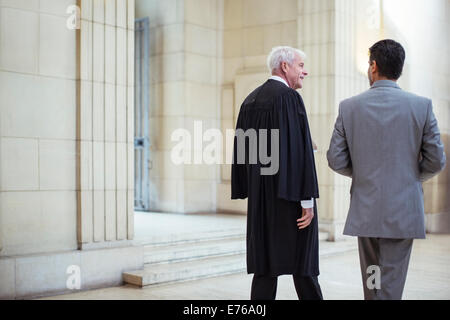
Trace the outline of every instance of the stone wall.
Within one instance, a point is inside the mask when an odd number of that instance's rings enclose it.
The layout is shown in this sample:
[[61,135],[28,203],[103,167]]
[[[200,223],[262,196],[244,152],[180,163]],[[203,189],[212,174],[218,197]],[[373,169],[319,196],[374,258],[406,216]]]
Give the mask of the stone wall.
[[1,99],[0,114],[0,238],[1,256],[77,249],[77,240],[76,153],[77,72],[76,53],[76,31],[66,28],[66,7],[76,1],[39,1],[35,0],[19,1],[0,1],[0,95]]

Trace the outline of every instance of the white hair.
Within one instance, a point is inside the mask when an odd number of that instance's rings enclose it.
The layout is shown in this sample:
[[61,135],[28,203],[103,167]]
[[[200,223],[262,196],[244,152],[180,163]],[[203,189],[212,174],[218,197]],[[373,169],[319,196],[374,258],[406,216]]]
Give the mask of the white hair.
[[306,54],[302,51],[298,49],[287,46],[277,46],[272,49],[267,59],[267,65],[271,74],[275,70],[279,70],[281,62],[286,62],[290,65],[292,64],[295,58],[295,53],[299,54],[302,59],[306,59]]

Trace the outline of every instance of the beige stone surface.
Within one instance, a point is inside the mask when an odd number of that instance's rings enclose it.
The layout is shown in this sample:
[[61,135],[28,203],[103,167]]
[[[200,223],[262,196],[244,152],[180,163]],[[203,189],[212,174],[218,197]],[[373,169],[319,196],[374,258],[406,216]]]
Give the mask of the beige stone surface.
[[93,48],[92,44],[93,36],[93,22],[85,20],[83,13],[86,7],[82,4],[82,16],[80,34],[80,76],[81,80],[85,80],[92,81],[93,79]]
[[[0,7],[0,50],[2,53],[0,56],[0,68],[5,70],[28,73],[34,73],[38,71],[38,57],[35,53],[39,48],[39,14],[31,11],[14,9],[5,7]],[[37,1],[33,1],[30,5],[37,5]],[[12,4],[12,1],[7,3]]]
[[183,212],[184,208],[184,187],[182,179],[177,180],[165,179],[150,179],[150,204],[151,208],[155,211],[162,212]]
[[[127,53],[128,49],[127,40],[127,30],[120,28],[116,28],[116,42],[117,40],[116,49],[116,68],[117,72],[116,79],[116,85],[127,86],[127,65],[128,67],[127,58]],[[132,39],[129,40],[132,41]]]
[[105,105],[99,105],[100,113],[98,122],[96,122],[96,126],[98,127],[99,137],[102,141],[103,137],[105,141],[112,142],[116,141],[116,106],[117,102],[116,98],[116,87],[114,84],[110,84],[106,83],[105,86],[104,93]]
[[[142,247],[126,247],[124,248],[116,248],[100,250],[85,251],[80,253],[81,259],[80,263],[81,270],[86,270],[82,275],[82,282],[89,283],[89,287],[95,287],[113,281],[117,283],[121,283],[121,274],[126,270],[134,270],[143,266],[143,258]],[[117,259],[121,259],[121,263],[113,263]]]
[[[115,84],[116,78],[116,67],[117,69],[116,62],[116,27],[113,25],[105,25],[105,82],[111,84]],[[106,2],[109,3],[114,3],[112,2]]]
[[[117,85],[116,88],[116,136],[115,141],[118,143],[126,143],[127,139],[127,87],[125,86]],[[134,113],[134,107],[133,110]]]
[[116,143],[112,142],[105,142],[105,159],[108,161],[105,161],[105,189],[108,190],[115,190],[117,186],[116,165],[116,153],[117,147]]
[[170,53],[164,55],[154,56],[150,57],[149,67],[150,77],[150,83],[154,83],[172,81],[180,81],[184,80],[185,70],[185,55],[182,53]]
[[[217,21],[217,0],[185,0],[184,3],[184,15],[186,22],[209,28],[215,28]],[[198,10],[198,8],[202,8],[202,10]]]
[[105,222],[105,240],[110,241],[115,240],[117,236],[117,222],[116,209],[117,211],[116,202],[116,191],[107,189],[105,192],[105,218],[104,216]]
[[37,11],[39,8],[39,0],[1,0],[0,2],[0,6],[3,7],[15,8],[20,9],[32,10]]
[[121,28],[127,28],[127,17],[128,19],[127,10],[127,1],[129,0],[117,0],[116,19],[117,17],[116,24],[117,26]]
[[0,287],[0,299],[9,299],[15,295],[15,263],[14,259],[8,259],[4,258],[0,260],[0,283],[2,284]]
[[81,2],[81,16],[82,20],[91,21],[92,21],[93,17],[93,1],[95,0],[85,0]]
[[76,190],[76,142],[71,140],[53,140],[39,139],[39,182],[40,190]]
[[133,240],[134,238],[135,233],[134,212],[134,190],[129,188],[126,192],[127,198],[127,239],[129,240]]
[[3,240],[3,245],[2,256],[48,252],[59,250],[72,250],[76,248],[76,195],[75,191],[37,191],[33,192],[1,192],[2,227],[1,232]]
[[21,296],[31,296],[40,293],[44,287],[50,292],[57,292],[66,288],[67,275],[66,272],[68,267],[72,265],[76,265],[80,266],[80,256],[78,252],[69,252],[69,253],[52,256],[28,257],[16,258],[16,295]]
[[[67,18],[46,14],[40,14],[39,21],[39,71],[41,75],[45,75],[65,78],[66,79],[76,79],[76,32],[67,28],[66,25]],[[54,8],[58,11],[60,9]]]
[[104,190],[105,186],[105,143],[101,141],[93,141],[93,147],[92,151],[93,155],[93,190]]
[[247,200],[231,200],[231,185],[229,181],[224,181],[218,185],[217,192],[217,208],[218,212],[236,212],[246,214],[247,212]]
[[134,30],[135,26],[135,22],[136,6],[136,0],[127,0],[127,25],[128,29]]
[[36,226],[40,226],[41,208],[41,200],[38,192],[1,192],[1,197],[2,227],[1,231],[3,250],[2,255],[16,254],[22,252],[28,253],[36,235]]
[[218,94],[218,88],[213,84],[204,84],[188,82],[184,85],[186,86],[185,91],[185,110],[186,114],[192,117],[199,118],[211,118],[216,119],[220,117],[220,111],[219,106],[217,102]]
[[198,26],[200,25],[186,24],[184,28],[185,36],[185,47],[186,51],[197,54],[209,56],[216,56],[217,52],[217,31],[214,29]]
[[39,168],[38,164],[39,152],[38,146],[39,144],[37,139],[9,138],[2,138],[1,148],[2,148],[0,155],[1,157],[1,164],[0,168],[2,173],[1,177],[0,184],[2,190],[39,190]]
[[[244,66],[244,58],[242,57],[234,57],[232,58],[225,58],[223,61],[223,66],[224,72],[223,70],[222,80],[224,84],[234,84],[234,82],[237,72],[241,70]],[[227,45],[225,45],[223,50],[226,50]]]
[[126,143],[118,142],[116,145],[116,160],[117,158],[116,166],[116,170],[117,184],[116,186],[117,190],[126,190],[127,188],[127,175],[128,171],[127,166],[127,145]]
[[94,215],[93,220],[93,238],[94,242],[101,242],[105,240],[105,190],[93,190],[93,211]]
[[[133,143],[134,145],[134,133],[135,129],[134,108],[135,101],[134,92],[134,86],[128,86],[127,89],[127,130],[126,135],[127,133],[127,137],[126,141],[129,143]],[[135,83],[130,81],[129,81],[129,83]]]
[[167,82],[157,83],[151,86],[150,91],[150,95],[151,107],[149,111],[151,116],[183,116],[185,113],[183,106],[185,97],[185,82],[181,81],[171,81]]
[[237,57],[241,57],[243,53],[243,35],[240,29],[232,29],[230,30],[224,30],[224,57],[227,58]]
[[209,84],[217,84],[217,63],[215,58],[196,54],[188,53],[188,52],[184,54],[185,60],[185,79],[189,81],[194,82]]
[[41,192],[41,210],[40,223],[34,226],[36,235],[30,243],[33,248],[32,252],[47,252],[69,250],[74,250],[77,248],[76,235],[76,192],[70,190],[62,191],[45,191]]
[[[108,25],[116,27],[116,17],[118,16],[119,12],[119,8],[116,4],[118,2],[114,1],[105,1],[105,13],[104,11],[105,17],[105,24]],[[122,11],[123,9],[124,8],[120,8]]]
[[93,87],[93,83],[89,81],[80,80],[77,85],[78,85],[80,89],[80,100],[79,111],[77,117],[77,130],[79,130],[79,135],[80,140],[92,140],[92,109]]
[[80,141],[77,146],[77,150],[79,159],[79,164],[76,165],[79,166],[79,183],[79,187],[83,190],[93,190],[93,166],[92,162],[93,156],[93,141]]
[[150,48],[149,48],[151,56],[172,53],[178,52],[183,50],[184,42],[184,24],[170,24],[162,26],[155,27],[150,29],[150,33],[154,35],[149,39]]
[[[69,293],[77,289],[69,289],[68,284],[73,276],[79,276],[81,288],[86,289],[96,288],[107,285],[116,285],[122,283],[122,272],[143,268],[143,247],[135,246],[129,246],[129,243],[123,243],[121,248],[109,248],[85,250],[81,251],[73,249],[69,251],[0,258],[0,278],[2,285],[0,289],[0,299],[25,299],[45,294]],[[76,274],[74,268],[78,270]]]
[[157,0],[136,0],[136,18],[139,18],[148,16],[150,19],[151,26],[157,26],[173,24],[178,22],[179,23],[183,21],[184,13],[184,3],[176,0],[168,0],[161,2]]
[[117,190],[116,193],[116,204],[117,208],[116,209],[117,228],[117,232],[116,239],[119,240],[125,240],[127,237],[127,229],[128,231],[127,224],[128,221],[127,216],[127,209],[128,211],[127,202],[127,191],[125,190]]
[[172,142],[171,139],[172,132],[179,128],[184,128],[184,117],[168,117],[164,119],[160,117],[150,117],[149,123],[150,133],[150,141],[152,141],[152,149],[161,150],[165,150],[169,151],[177,143]]
[[92,0],[93,2],[93,20],[94,22],[103,23],[105,22],[105,1],[103,0]]
[[80,191],[77,191],[77,239],[78,243],[88,243],[93,241],[93,194],[92,190],[84,190]]
[[[92,29],[93,31],[92,35],[93,39],[92,47],[93,57],[93,80],[97,82],[103,82],[105,78],[105,65],[104,61],[105,57],[105,44],[104,40],[105,30],[105,24],[95,22]],[[97,0],[94,0],[94,4]]]
[[188,180],[185,177],[184,184],[184,204],[185,212],[214,212],[216,209],[216,187],[217,183],[213,180],[207,180],[203,181],[199,180]]
[[[142,289],[131,286],[123,286],[83,292],[67,295],[50,297],[45,299],[71,300],[82,299],[109,299],[178,300],[249,300],[252,276],[245,273],[238,274],[206,279],[170,284],[149,287]],[[415,240],[403,297],[406,300],[446,300],[450,298],[450,289],[448,285],[450,274],[447,266],[450,258],[448,246],[449,235],[429,235],[427,240]],[[363,300],[363,294],[359,263],[359,259],[357,249],[349,252],[324,257],[320,259],[321,274],[319,280],[325,300]],[[279,277],[277,293],[277,300],[296,300],[297,298],[291,276],[285,275]]]
[[75,98],[76,90],[76,82],[73,80],[66,80],[47,77],[42,77],[10,72],[0,72],[0,94],[2,98],[2,107],[0,110],[1,132],[2,136],[19,137],[36,137],[54,139],[65,139],[76,140],[76,102]]

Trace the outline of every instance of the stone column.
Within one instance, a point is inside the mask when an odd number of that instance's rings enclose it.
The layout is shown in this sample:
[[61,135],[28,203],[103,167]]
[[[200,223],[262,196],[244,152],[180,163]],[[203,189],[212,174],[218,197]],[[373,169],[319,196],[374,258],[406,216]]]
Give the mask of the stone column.
[[315,155],[318,175],[320,196],[318,200],[319,220],[320,229],[329,233],[329,240],[333,241],[341,238],[346,216],[349,208],[351,179],[334,173],[328,167],[326,156],[338,111],[339,102],[344,99],[360,93],[369,88],[368,80],[365,75],[368,58],[367,54],[370,44],[378,39],[380,30],[379,25],[379,0],[336,0],[332,1],[298,0],[298,45],[308,56],[306,67],[309,75],[301,92],[308,112],[312,134],[312,138],[318,146],[318,151]]
[[77,146],[78,150],[77,193],[78,210],[77,215],[78,233],[78,244],[81,249],[124,245],[133,238],[134,190],[134,0],[79,0],[78,4],[81,8],[81,28],[78,34],[78,65],[79,69],[77,117]]

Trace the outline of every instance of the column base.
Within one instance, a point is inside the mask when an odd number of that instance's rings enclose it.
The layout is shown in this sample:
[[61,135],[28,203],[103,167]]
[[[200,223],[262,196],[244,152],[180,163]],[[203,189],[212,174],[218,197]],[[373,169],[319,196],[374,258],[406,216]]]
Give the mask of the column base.
[[426,231],[428,233],[450,233],[450,212],[443,212],[441,213],[429,213],[425,215]]
[[[123,285],[123,280],[122,276],[123,272],[131,271],[143,268],[144,254],[143,246],[129,246],[120,248],[107,248],[92,250],[79,250],[41,254],[33,254],[20,256],[0,257],[0,299],[28,299],[40,297],[79,292],[85,290],[102,288]],[[76,285],[77,278],[80,285],[79,290]]]
[[344,225],[345,227],[345,221],[322,221],[320,222],[319,223],[319,231],[322,231],[328,233],[328,236],[327,241],[337,241],[344,240],[348,238],[348,236],[343,235]]

